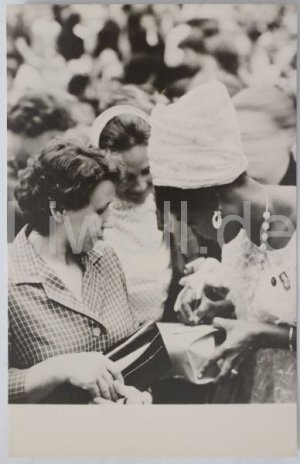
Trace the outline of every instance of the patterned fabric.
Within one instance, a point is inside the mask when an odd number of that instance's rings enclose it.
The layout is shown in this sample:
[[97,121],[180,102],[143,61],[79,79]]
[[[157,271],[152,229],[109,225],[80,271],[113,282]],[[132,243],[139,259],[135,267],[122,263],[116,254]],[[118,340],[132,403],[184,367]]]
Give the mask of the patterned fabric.
[[171,279],[170,256],[170,251],[164,243],[162,232],[157,229],[156,209],[153,196],[151,193],[143,205],[135,205],[116,199],[111,206],[108,222],[110,227],[104,230],[104,240],[111,245],[121,261],[125,274],[129,298],[130,307],[139,323],[143,323],[150,320],[161,320],[164,310],[164,305],[166,300]]
[[207,82],[192,89],[176,101],[168,105],[158,104],[151,113],[151,133],[148,145],[148,151],[151,173],[155,185],[191,189],[230,183],[246,170],[248,162],[244,154],[237,116],[235,110],[225,86],[215,79],[211,79]]
[[[292,237],[286,247],[280,250],[262,251],[250,241],[244,229],[242,229],[238,236],[231,242],[223,247],[222,254],[222,264],[228,269],[229,283],[231,291],[230,295],[235,304],[237,318],[246,320],[273,323],[271,324],[285,323],[296,326],[297,315],[296,310],[296,232]],[[296,353],[282,349],[260,349],[240,370],[238,393],[233,399],[234,402],[276,403],[295,402],[297,394]],[[283,272],[288,277],[289,286],[282,280]]]
[[62,281],[35,252],[26,235],[26,226],[9,247],[9,299],[8,303],[9,317],[9,402],[25,402],[24,383],[27,369],[34,365],[51,357],[67,353],[97,351],[105,352],[135,329],[137,325],[129,308],[125,279],[119,260],[109,247],[100,242],[89,253],[82,256],[82,263],[84,268],[82,301],[78,301]]

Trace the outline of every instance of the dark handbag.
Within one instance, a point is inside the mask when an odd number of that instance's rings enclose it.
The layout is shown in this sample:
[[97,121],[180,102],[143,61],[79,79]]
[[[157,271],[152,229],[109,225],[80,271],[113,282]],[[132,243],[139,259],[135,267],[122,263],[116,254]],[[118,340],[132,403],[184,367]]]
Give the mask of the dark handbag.
[[[156,381],[162,377],[171,367],[171,362],[156,323],[149,322],[145,324],[126,338],[117,343],[112,350],[104,353],[110,359],[118,364],[124,379],[126,385],[133,386],[142,391],[146,390]],[[55,404],[88,404],[91,400],[90,393],[78,387],[67,384],[63,384],[56,388],[42,403]]]
[[133,386],[142,391],[145,390],[167,373],[171,367],[171,362],[159,330],[155,322],[145,324],[111,350],[105,354],[113,361],[119,364],[126,385]]

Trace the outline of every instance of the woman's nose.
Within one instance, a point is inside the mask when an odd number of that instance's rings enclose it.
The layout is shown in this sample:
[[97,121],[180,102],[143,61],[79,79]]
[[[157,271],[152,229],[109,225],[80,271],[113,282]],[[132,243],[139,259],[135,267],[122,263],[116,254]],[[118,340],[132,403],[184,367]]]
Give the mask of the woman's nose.
[[135,185],[134,185],[132,190],[136,193],[142,193],[147,190],[148,186],[147,180],[143,178],[138,178],[136,181]]
[[106,225],[109,220],[109,215],[110,217],[108,210],[106,210],[102,213],[101,218],[101,220],[100,218],[102,226]]

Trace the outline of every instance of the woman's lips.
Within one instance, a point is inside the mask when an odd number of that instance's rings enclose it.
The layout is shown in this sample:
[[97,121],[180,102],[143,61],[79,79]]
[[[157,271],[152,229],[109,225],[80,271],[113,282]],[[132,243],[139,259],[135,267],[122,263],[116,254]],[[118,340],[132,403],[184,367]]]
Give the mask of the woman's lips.
[[149,194],[150,190],[145,190],[147,191],[144,191],[140,193],[132,192],[128,192],[128,196],[129,198],[138,199],[144,198]]

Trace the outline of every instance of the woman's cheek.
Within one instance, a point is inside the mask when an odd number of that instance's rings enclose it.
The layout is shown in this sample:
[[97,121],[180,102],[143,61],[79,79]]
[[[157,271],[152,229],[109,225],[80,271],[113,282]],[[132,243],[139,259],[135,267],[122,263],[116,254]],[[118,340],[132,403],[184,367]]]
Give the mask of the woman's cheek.
[[122,198],[127,191],[128,187],[126,183],[125,182],[121,182],[117,185],[116,190],[116,194],[120,197]]
[[153,180],[150,174],[149,177],[147,179],[147,184],[149,188],[152,188],[153,186]]

